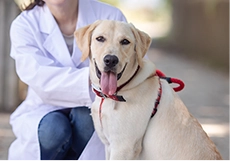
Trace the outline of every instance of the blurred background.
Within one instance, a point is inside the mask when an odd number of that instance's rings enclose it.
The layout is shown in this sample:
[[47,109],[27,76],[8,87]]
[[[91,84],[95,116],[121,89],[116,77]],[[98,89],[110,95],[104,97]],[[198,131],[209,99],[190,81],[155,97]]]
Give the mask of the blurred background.
[[[129,22],[133,24],[139,29],[149,34],[152,38],[152,43],[147,55],[156,65],[161,70],[168,76],[176,77],[182,79],[185,83],[186,87],[182,92],[178,93],[191,113],[197,118],[202,125],[204,129],[217,146],[224,159],[229,159],[229,0],[133,0],[100,0],[117,7],[123,12]],[[14,62],[9,56],[10,50],[10,44],[9,33],[10,25],[14,18],[21,12],[13,0],[0,0],[0,159],[7,159],[7,151],[10,144],[14,138],[9,123],[9,116],[21,102],[25,98],[26,92],[26,87],[18,78],[15,71]],[[21,0],[14,0],[19,3]]]

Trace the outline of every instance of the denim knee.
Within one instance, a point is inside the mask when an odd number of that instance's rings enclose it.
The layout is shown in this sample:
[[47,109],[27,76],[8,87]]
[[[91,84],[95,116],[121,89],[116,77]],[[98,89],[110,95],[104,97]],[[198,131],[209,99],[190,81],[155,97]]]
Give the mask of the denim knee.
[[48,114],[42,119],[39,125],[38,132],[39,142],[41,150],[41,159],[61,159],[65,156],[71,145],[72,141],[72,130],[70,122],[68,117],[59,111],[55,111]]
[[78,153],[79,156],[90,139],[94,131],[94,127],[91,115],[90,116],[91,112],[89,108],[84,106],[82,107],[73,108],[70,113],[70,117],[71,123],[73,127],[73,143],[72,147],[74,151]]

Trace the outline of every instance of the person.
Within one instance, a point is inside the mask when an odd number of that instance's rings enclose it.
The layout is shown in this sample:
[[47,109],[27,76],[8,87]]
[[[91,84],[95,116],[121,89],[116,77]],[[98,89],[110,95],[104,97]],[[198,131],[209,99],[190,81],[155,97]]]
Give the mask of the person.
[[12,114],[10,118],[10,123],[16,138],[10,146],[8,159],[18,160],[53,159],[51,160],[78,159],[104,159],[104,147],[94,130],[92,119],[90,115],[90,108],[95,96],[91,90],[89,76],[89,60],[82,62],[80,61],[81,53],[76,44],[73,35],[75,30],[90,24],[99,19],[107,19],[127,22],[125,17],[119,9],[104,3],[94,0],[35,0],[13,21],[10,29],[11,47],[11,56],[15,61],[16,72],[21,80],[28,85],[28,90],[26,98]]

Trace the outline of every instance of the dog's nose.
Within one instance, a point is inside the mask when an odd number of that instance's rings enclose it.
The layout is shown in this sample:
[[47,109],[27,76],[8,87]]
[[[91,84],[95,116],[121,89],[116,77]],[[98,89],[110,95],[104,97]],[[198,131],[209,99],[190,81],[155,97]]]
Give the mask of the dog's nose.
[[106,55],[104,58],[104,62],[107,67],[111,68],[118,64],[119,61],[117,56],[111,55]]

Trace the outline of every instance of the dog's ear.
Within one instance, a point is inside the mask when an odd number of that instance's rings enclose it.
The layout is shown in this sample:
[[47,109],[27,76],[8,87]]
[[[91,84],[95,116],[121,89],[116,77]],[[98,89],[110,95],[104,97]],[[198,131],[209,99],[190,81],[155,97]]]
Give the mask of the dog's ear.
[[76,39],[76,43],[77,43],[79,49],[81,50],[82,54],[81,60],[82,62],[89,56],[90,52],[91,40],[91,36],[93,31],[98,25],[101,21],[99,20],[95,22],[94,23],[81,28],[75,31],[74,35]]
[[148,50],[152,40],[151,39],[149,35],[144,32],[139,30],[140,29],[135,28],[135,26],[134,25],[130,23],[131,28],[136,40],[135,49],[135,50],[137,54],[138,63],[141,67],[143,63],[142,61],[143,57],[144,57]]

